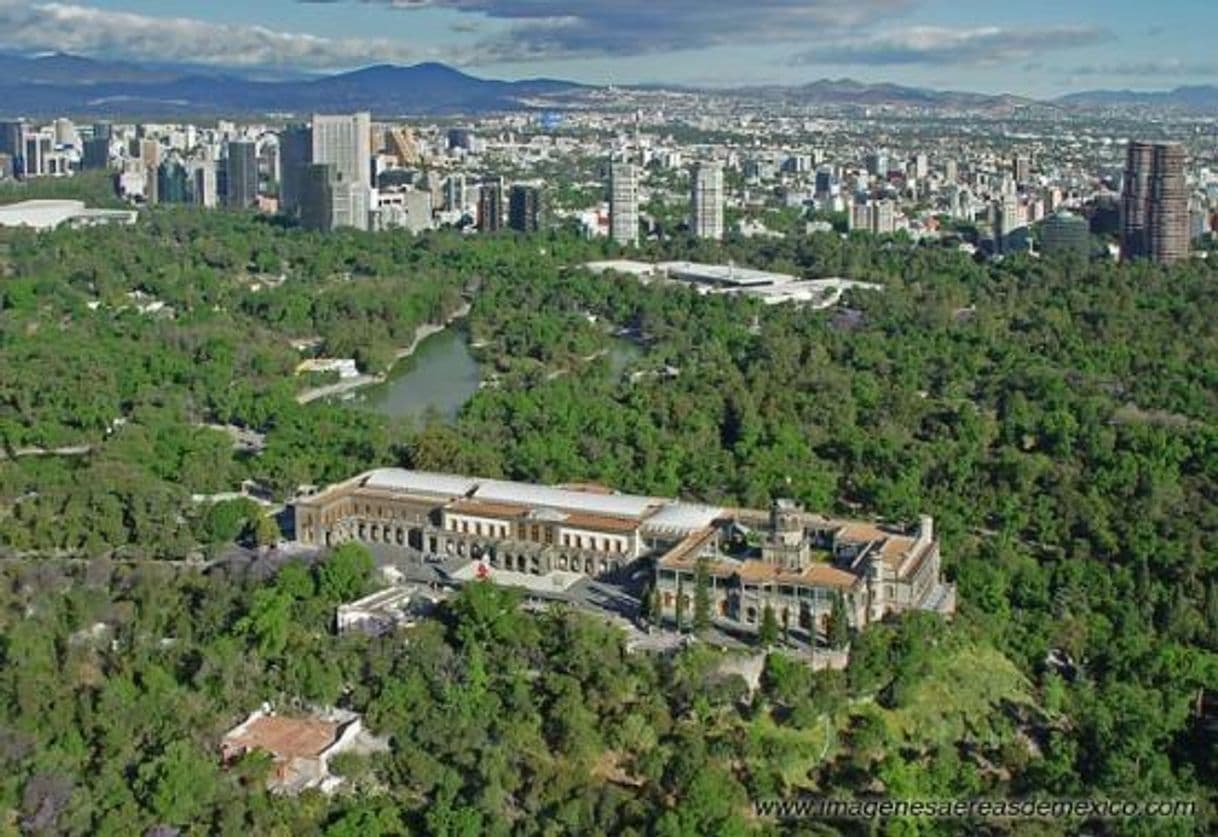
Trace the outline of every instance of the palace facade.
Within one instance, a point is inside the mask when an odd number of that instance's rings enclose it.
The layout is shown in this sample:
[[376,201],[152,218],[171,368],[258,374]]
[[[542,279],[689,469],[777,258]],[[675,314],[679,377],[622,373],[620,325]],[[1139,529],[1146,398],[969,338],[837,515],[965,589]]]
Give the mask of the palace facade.
[[892,612],[915,608],[954,612],[955,589],[941,579],[939,547],[930,517],[924,517],[913,531],[872,523],[832,519],[808,512],[789,501],[777,501],[769,511],[727,508],[670,499],[618,493],[591,485],[550,486],[398,469],[378,469],[295,501],[295,535],[302,544],[328,546],[350,541],[387,545],[450,558],[484,562],[492,568],[541,575],[555,571],[574,572],[611,582],[645,567],[652,571],[665,619],[675,620],[679,606],[690,619],[699,568],[707,575],[713,618],[724,625],[757,628],[768,604],[783,627],[796,632],[822,630],[835,599],[841,598],[853,627],[860,628]]

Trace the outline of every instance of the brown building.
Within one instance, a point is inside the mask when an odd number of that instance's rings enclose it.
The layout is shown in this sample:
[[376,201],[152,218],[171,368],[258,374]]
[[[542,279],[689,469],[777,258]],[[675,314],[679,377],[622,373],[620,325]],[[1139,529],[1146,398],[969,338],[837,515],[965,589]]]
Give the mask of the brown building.
[[1190,245],[1189,226],[1189,197],[1185,171],[1187,155],[1182,145],[1175,143],[1151,143],[1134,141],[1128,145],[1121,204],[1121,254],[1124,261],[1146,258],[1161,264],[1169,264],[1188,257]]
[[676,618],[678,596],[688,597],[684,613],[690,618],[698,566],[707,567],[714,620],[727,625],[756,629],[767,604],[790,630],[808,632],[821,628],[839,594],[856,629],[906,608],[954,612],[955,588],[941,579],[939,549],[931,518],[925,516],[913,533],[898,527],[824,517],[806,511],[790,501],[777,501],[771,510],[732,509],[662,498],[623,494],[592,485],[551,486],[383,468],[301,499],[295,505],[296,539],[307,545],[333,545],[349,539],[481,562],[493,569],[541,575],[558,571],[608,579],[621,578],[641,568],[654,570],[663,616],[670,621]]

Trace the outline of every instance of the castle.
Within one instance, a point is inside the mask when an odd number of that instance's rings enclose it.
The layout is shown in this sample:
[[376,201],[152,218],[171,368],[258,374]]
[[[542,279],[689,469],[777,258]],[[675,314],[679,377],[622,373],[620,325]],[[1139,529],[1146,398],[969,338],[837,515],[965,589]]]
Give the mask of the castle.
[[778,500],[768,511],[720,507],[685,501],[620,493],[592,485],[551,486],[399,469],[378,469],[295,501],[295,536],[303,545],[328,546],[352,540],[483,563],[491,568],[538,575],[561,571],[614,582],[645,568],[652,572],[664,619],[675,620],[679,609],[690,615],[699,568],[704,573],[714,621],[729,627],[757,628],[768,605],[785,629],[806,634],[823,629],[835,599],[844,605],[850,625],[857,630],[889,613],[913,608],[953,613],[956,589],[941,578],[939,545],[930,516],[924,516],[912,531],[876,523],[836,519],[809,512],[790,501]]

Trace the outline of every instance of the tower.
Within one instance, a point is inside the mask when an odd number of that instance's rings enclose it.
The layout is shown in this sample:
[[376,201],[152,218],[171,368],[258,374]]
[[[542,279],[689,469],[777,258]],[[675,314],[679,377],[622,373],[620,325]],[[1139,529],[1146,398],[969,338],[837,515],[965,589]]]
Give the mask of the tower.
[[228,143],[225,165],[227,189],[225,200],[228,208],[244,209],[256,204],[258,195],[258,168],[256,146],[252,141],[234,141]]
[[1121,202],[1121,256],[1126,261],[1146,257],[1164,265],[1187,257],[1189,250],[1188,219],[1188,194],[1184,171],[1186,159],[1184,148],[1177,143],[1151,143],[1134,141],[1128,146]]
[[639,176],[637,167],[632,162],[616,161],[611,164],[610,175],[610,214],[611,236],[614,241],[624,245],[637,245],[639,220],[638,202],[639,196]]
[[723,170],[717,163],[701,163],[694,169],[691,201],[692,205],[692,231],[695,237],[709,239],[722,240],[724,227],[723,211],[724,207],[723,180]]

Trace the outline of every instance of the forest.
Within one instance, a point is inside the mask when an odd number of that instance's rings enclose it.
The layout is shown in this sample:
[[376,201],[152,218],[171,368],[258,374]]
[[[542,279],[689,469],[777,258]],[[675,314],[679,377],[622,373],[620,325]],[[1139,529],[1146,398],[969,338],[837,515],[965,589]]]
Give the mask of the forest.
[[[0,544],[20,559],[3,563],[3,805],[30,830],[117,834],[121,822],[261,833],[741,833],[778,827],[749,817],[749,800],[803,793],[921,797],[1020,796],[1214,799],[1218,684],[1218,274],[1204,259],[1171,268],[1018,258],[985,264],[937,244],[830,234],[710,243],[680,239],[646,242],[638,258],[686,258],[882,283],[883,292],[854,292],[830,311],[777,306],[585,272],[582,261],[623,255],[616,246],[556,230],[536,236],[311,234],[242,214],[156,211],[133,228],[3,234],[0,259]],[[367,583],[320,583],[320,570],[292,564],[271,580],[198,573],[179,560],[263,528],[252,509],[193,503],[253,478],[284,500],[301,484],[324,484],[384,464],[544,481],[592,480],[628,490],[754,505],[792,496],[814,509],[899,521],[933,513],[962,606],[953,624],[913,615],[861,635],[845,674],[814,674],[774,652],[757,695],[718,673],[717,655],[699,646],[667,660],[625,653],[620,638],[578,614],[520,615],[492,589],[472,591],[405,643],[334,639],[325,626],[337,592]],[[214,735],[264,699],[349,703],[394,740],[391,755],[357,767],[361,794],[288,805],[214,765]],[[299,341],[379,371],[420,323],[444,320],[465,298],[477,356],[499,382],[474,396],[454,423],[401,424],[332,403],[296,404]],[[621,373],[594,355],[623,327],[645,344],[645,355]],[[1191,833],[1208,820],[1107,823],[1116,833]],[[895,833],[975,833],[978,823],[906,821],[888,824]],[[235,452],[224,424],[266,434],[260,454]],[[98,621],[112,626],[117,644],[73,640]],[[29,449],[66,447],[84,454],[35,457]],[[127,569],[116,560],[132,555],[166,560]],[[1082,824],[1043,823],[1043,833],[1072,833]]]

